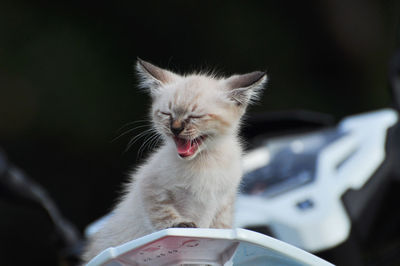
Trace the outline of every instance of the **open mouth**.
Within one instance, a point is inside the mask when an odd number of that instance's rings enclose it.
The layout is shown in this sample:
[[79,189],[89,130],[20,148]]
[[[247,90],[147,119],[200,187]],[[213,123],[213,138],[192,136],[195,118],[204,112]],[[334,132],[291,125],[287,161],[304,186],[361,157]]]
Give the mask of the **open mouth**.
[[202,143],[206,137],[207,136],[200,136],[194,139],[186,139],[178,137],[174,137],[175,144],[176,144],[178,154],[182,157],[189,157],[195,154]]

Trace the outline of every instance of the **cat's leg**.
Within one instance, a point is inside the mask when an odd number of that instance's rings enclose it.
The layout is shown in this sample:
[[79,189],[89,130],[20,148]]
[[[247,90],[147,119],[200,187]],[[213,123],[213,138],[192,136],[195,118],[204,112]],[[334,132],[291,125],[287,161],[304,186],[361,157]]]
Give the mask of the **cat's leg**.
[[145,197],[144,202],[144,206],[150,222],[155,229],[159,230],[173,227],[188,228],[194,228],[198,227],[194,222],[184,218],[177,210],[174,205],[175,203],[175,199],[171,193],[156,194],[158,195],[151,194]]
[[232,228],[233,220],[234,199],[231,199],[220,207],[212,221],[210,228],[219,228],[221,229]]

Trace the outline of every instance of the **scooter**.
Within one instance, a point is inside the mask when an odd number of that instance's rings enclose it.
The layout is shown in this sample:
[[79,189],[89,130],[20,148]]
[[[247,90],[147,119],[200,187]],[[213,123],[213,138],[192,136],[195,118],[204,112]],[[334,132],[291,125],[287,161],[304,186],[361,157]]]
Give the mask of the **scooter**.
[[[367,235],[376,215],[383,192],[391,178],[400,176],[397,161],[400,152],[398,112],[400,104],[400,84],[398,77],[400,66],[400,52],[395,58],[391,72],[391,81],[396,109],[390,108],[348,117],[336,124],[330,115],[301,111],[255,116],[255,127],[244,133],[254,146],[244,156],[243,167],[245,174],[236,206],[235,225],[254,230],[234,229],[230,230],[216,229],[188,229],[176,228],[163,230],[129,242],[117,247],[107,249],[94,258],[88,265],[165,265],[204,263],[211,265],[294,265],[333,265],[307,252],[321,253],[342,247],[341,251],[331,258],[333,262],[343,265],[362,265],[357,237],[354,241],[354,235]],[[28,177],[19,169],[7,161],[4,154],[0,152],[0,188],[9,196],[36,202],[47,211],[64,243],[64,249],[76,263],[82,244],[82,239],[74,226],[64,218],[44,189]],[[93,234],[100,226],[107,216],[87,227],[86,235]],[[351,242],[351,248],[343,244]]]

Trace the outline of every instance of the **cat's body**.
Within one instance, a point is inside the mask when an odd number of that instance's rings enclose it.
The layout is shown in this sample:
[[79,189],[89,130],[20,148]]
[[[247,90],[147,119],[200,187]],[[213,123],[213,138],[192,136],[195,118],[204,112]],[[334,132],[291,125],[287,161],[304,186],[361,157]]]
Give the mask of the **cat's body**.
[[183,77],[157,67],[143,61],[139,61],[138,70],[142,77],[142,86],[150,89],[153,100],[151,113],[154,127],[163,137],[165,143],[131,176],[131,181],[126,188],[126,193],[113,212],[113,215],[102,229],[93,236],[83,259],[87,261],[108,247],[117,245],[159,230],[171,227],[185,227],[228,228],[232,226],[233,205],[241,177],[241,157],[242,151],[238,135],[240,119],[245,111],[247,104],[262,87],[266,79],[265,73],[257,72],[225,79],[219,79],[201,75],[194,75]]

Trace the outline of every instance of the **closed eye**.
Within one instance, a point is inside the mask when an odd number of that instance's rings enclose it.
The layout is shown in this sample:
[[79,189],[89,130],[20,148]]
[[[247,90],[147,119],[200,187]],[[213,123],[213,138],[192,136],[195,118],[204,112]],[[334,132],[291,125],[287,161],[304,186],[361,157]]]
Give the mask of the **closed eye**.
[[160,111],[160,113],[167,116],[171,116],[171,113],[165,112]]
[[205,115],[191,115],[187,118],[192,119],[199,119],[205,117]]

